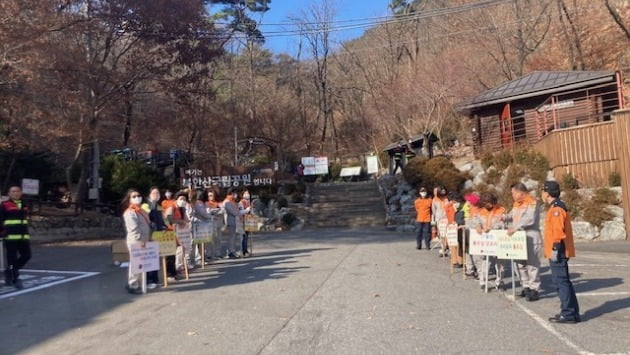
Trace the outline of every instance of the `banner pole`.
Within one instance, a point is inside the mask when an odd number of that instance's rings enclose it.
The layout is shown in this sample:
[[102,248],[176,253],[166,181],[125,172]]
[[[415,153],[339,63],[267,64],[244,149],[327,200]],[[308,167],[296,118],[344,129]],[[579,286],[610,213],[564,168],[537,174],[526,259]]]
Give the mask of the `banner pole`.
[[163,278],[164,287],[168,287],[168,279],[166,267],[166,256],[163,256],[162,259]]

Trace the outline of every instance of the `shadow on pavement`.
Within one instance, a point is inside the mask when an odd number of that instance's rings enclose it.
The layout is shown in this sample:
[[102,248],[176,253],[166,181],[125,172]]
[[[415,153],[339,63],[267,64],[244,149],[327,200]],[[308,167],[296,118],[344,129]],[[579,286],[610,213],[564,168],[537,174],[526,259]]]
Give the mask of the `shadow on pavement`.
[[630,308],[630,297],[627,298],[608,301],[601,305],[593,309],[590,309],[583,313],[581,317],[582,321],[586,321],[594,319],[599,317],[605,314],[612,313],[616,311]]

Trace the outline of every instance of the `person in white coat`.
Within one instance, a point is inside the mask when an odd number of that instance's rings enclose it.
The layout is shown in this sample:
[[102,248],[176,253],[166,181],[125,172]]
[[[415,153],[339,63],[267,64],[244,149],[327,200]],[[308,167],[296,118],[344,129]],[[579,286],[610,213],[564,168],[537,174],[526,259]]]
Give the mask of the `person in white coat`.
[[[142,200],[142,196],[136,189],[130,189],[123,200],[122,206],[124,210],[123,219],[126,231],[126,240],[129,251],[133,244],[140,243],[143,245],[150,240],[151,232],[151,226],[148,214],[141,208]],[[136,294],[142,293],[141,287],[142,279],[142,274],[132,274],[129,268],[127,288],[129,293]]]

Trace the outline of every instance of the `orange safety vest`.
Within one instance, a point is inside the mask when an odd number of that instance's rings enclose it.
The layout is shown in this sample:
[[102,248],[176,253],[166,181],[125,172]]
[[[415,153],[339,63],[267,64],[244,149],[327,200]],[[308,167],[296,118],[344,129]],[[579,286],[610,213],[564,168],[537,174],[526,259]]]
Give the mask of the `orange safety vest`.
[[414,205],[417,215],[416,221],[422,223],[427,223],[431,222],[432,204],[432,198],[422,198],[420,197],[414,201]]
[[565,256],[568,258],[575,257],[575,252],[572,228],[571,222],[571,218],[564,203],[558,199],[555,199],[551,204],[546,216],[544,238],[544,258],[550,258],[552,254],[552,248],[554,243],[558,243],[564,240],[565,250]]

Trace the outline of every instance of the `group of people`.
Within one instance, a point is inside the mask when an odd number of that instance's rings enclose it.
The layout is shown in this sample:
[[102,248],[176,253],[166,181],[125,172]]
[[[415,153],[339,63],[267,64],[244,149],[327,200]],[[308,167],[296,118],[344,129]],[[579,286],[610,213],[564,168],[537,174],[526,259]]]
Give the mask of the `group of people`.
[[[507,235],[511,236],[517,231],[525,231],[527,243],[527,260],[516,260],[518,274],[522,287],[519,295],[529,301],[539,300],[540,288],[540,254],[542,249],[544,258],[549,260],[553,283],[558,292],[561,303],[561,312],[548,319],[552,322],[561,323],[580,323],[579,307],[573,286],[570,280],[567,261],[575,255],[571,219],[566,206],[560,199],[560,185],[554,181],[546,181],[541,194],[543,202],[549,206],[546,217],[544,234],[540,230],[540,213],[541,205],[522,182],[511,185],[511,193],[515,203],[509,211],[499,204],[497,196],[492,192],[462,194],[449,192],[442,186],[436,187],[430,195],[426,187],[419,187],[419,196],[414,203],[418,228],[415,248],[430,250],[432,245],[439,249],[439,257],[447,257],[450,253],[450,262],[457,268],[464,268],[465,276],[479,281],[481,289],[485,291],[487,282],[486,275],[495,274],[494,285],[497,289],[503,289],[504,261],[492,256],[471,255],[468,251],[470,244],[470,231],[473,230],[480,234],[499,229],[507,230]],[[458,245],[449,245],[445,235],[441,235],[437,225],[441,223],[454,224],[458,226]]]
[[[136,243],[145,243],[151,240],[152,232],[172,230],[187,233],[202,232],[212,236],[211,242],[204,244],[206,260],[202,260],[199,245],[192,245],[188,251],[178,238],[176,255],[166,257],[166,272],[169,282],[178,281],[186,268],[190,269],[200,266],[206,262],[211,263],[215,260],[226,258],[234,259],[249,256],[248,234],[243,227],[243,216],[252,213],[251,195],[247,189],[241,192],[233,188],[228,189],[225,198],[221,198],[220,191],[216,189],[183,190],[174,194],[167,189],[162,200],[159,188],[152,187],[146,201],[137,189],[130,189],[123,200],[123,219],[126,230],[126,241],[129,248]],[[141,292],[142,274],[133,274],[130,269],[127,285],[128,292],[136,294]],[[158,271],[146,273],[147,288],[152,289],[158,286]],[[241,240],[239,254],[236,244]]]

